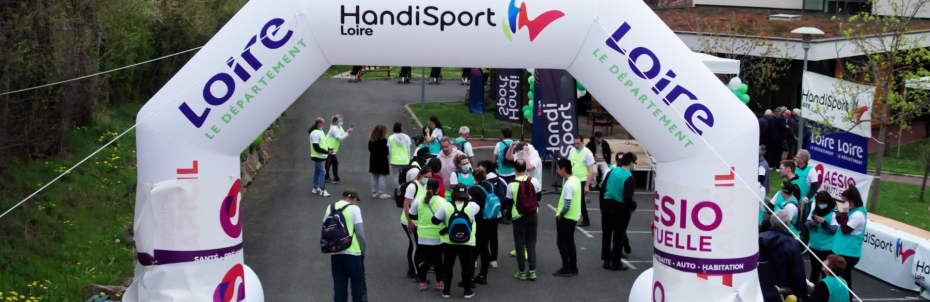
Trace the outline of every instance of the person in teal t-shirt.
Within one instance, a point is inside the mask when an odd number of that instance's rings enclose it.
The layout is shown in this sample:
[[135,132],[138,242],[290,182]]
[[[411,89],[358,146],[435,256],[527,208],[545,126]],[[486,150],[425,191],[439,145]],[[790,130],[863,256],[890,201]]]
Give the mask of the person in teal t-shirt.
[[828,192],[824,191],[820,191],[815,196],[815,205],[806,219],[805,225],[809,230],[809,246],[812,253],[808,255],[810,259],[811,267],[809,281],[815,283],[822,278],[821,271],[822,266],[821,261],[833,253],[833,245],[835,234],[839,226],[835,218],[836,202]]
[[841,272],[847,270],[847,264],[843,256],[831,254],[821,260],[824,260],[822,273],[828,277],[815,283],[813,290],[806,302],[846,302],[850,301],[850,295],[845,280],[833,276],[829,271],[833,271],[837,275]]

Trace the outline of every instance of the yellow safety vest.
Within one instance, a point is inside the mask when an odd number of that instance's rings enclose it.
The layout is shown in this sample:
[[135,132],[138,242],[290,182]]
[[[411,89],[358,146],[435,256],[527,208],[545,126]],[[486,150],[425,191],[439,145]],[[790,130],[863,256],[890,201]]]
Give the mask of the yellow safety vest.
[[[333,148],[334,153],[338,152],[341,144],[341,140],[337,138],[328,138],[328,134],[326,139],[327,143],[327,147]],[[342,136],[344,132],[342,128],[338,126],[332,125],[331,124],[330,131],[331,131],[335,128],[337,132],[337,136]]]
[[588,169],[586,165],[584,165],[584,159],[587,152],[591,152],[585,147],[582,147],[582,151],[580,152],[573,148],[570,150],[569,158],[572,164],[572,175],[577,177],[580,180],[586,180],[588,175]]
[[313,144],[312,137],[313,133],[318,133],[321,139],[319,145],[322,149],[327,150],[327,139],[325,134],[321,129],[312,130],[310,142],[311,146],[310,151],[312,157],[317,158],[324,158],[328,157],[328,153],[322,153],[318,152],[314,147],[313,149]]
[[569,186],[573,186],[573,194],[571,197],[571,203],[568,212],[562,218],[578,221],[581,216],[581,202],[584,202],[582,197],[583,189],[579,178],[573,175],[565,181],[556,211],[556,217],[564,206],[565,198],[565,189]]
[[[426,194],[426,190],[425,186],[421,184],[419,180],[413,180],[413,182],[417,187],[417,191],[416,191],[414,199],[420,198],[420,199],[424,198]],[[407,222],[407,217],[403,209],[400,218],[400,220],[402,224],[406,224]],[[415,225],[418,221],[412,221]]]
[[[352,235],[352,243],[349,248],[341,252],[344,252],[361,255],[361,249],[359,244],[358,239],[354,231],[354,223],[351,215],[349,211],[349,207],[347,207],[341,211],[343,216],[344,216],[348,233]],[[335,203],[336,210],[338,209],[348,204],[349,203],[345,201],[341,200]],[[329,216],[331,212],[331,207],[327,207],[326,216]]]
[[391,135],[389,138],[389,142],[391,145],[391,152],[389,156],[389,160],[391,165],[407,165],[410,159],[407,147],[399,143],[396,138],[396,135]]

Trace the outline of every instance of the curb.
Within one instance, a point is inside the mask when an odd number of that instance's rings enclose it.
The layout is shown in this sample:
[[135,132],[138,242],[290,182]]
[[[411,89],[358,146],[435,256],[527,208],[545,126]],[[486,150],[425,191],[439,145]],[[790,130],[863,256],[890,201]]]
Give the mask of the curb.
[[[918,178],[922,179],[923,177],[924,176],[918,175],[910,174],[894,172],[886,171],[882,171],[883,176],[884,175],[891,175],[907,177]],[[867,172],[874,176],[875,170],[868,169]]]
[[[414,120],[415,124],[421,129],[425,126],[420,122],[418,118],[413,111],[413,110],[408,106],[412,104],[416,105],[416,103],[413,103],[404,105],[404,110],[407,115]],[[473,147],[472,150],[494,149],[494,145],[489,146]],[[433,102],[436,103],[449,103],[462,102],[460,101],[445,101],[441,102]],[[529,142],[532,140],[525,140],[525,142]]]

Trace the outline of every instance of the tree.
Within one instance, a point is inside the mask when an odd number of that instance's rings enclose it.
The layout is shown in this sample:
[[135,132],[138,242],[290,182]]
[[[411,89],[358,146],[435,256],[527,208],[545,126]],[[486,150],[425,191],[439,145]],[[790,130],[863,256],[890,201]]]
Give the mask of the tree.
[[[926,5],[930,0],[885,0],[872,2],[873,12],[883,12],[881,16],[867,11],[856,13],[839,22],[840,29],[855,54],[861,55],[847,59],[843,66],[845,79],[875,86],[878,97],[872,108],[872,120],[879,125],[879,135],[876,142],[884,149],[887,128],[893,124],[907,129],[911,120],[929,108],[930,104],[926,100],[927,91],[922,89],[906,89],[906,85],[930,75],[930,70],[926,69],[930,62],[930,51],[922,46],[923,37],[909,35],[915,28],[913,23],[916,15],[926,9]],[[869,206],[869,212],[875,212],[878,204],[881,181],[873,181]],[[884,156],[884,152],[876,152],[875,165],[875,174],[880,180]],[[846,91],[843,93],[857,93],[854,91]]]
[[784,41],[779,41],[756,35],[760,33],[755,27],[736,24],[729,21],[714,21],[714,23],[702,24],[691,24],[692,31],[698,33],[700,44],[695,51],[716,55],[741,61],[741,68],[739,78],[751,88],[749,91],[752,98],[760,108],[767,107],[758,102],[758,97],[762,96],[771,91],[779,91],[779,86],[774,81],[785,74],[791,65],[792,59],[788,57],[788,52],[793,46]]

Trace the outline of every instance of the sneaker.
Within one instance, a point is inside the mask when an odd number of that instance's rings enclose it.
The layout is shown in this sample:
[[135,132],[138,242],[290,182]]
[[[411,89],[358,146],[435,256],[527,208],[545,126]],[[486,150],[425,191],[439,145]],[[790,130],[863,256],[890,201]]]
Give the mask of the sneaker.
[[331,183],[336,184],[340,185],[345,183],[340,180],[336,180]]
[[449,289],[446,289],[442,290],[442,297],[447,298],[448,298],[452,295],[451,294]]
[[515,273],[514,276],[515,279],[523,280],[527,280],[527,274],[519,271]]
[[416,277],[416,274],[414,272],[410,271],[408,271],[406,275],[406,278],[411,278],[411,279]]
[[324,197],[328,197],[332,195],[329,193],[324,189],[320,192],[320,195]]
[[466,298],[466,299],[474,297],[475,294],[473,290],[469,288],[466,288],[464,294],[464,298]]
[[381,194],[379,197],[379,198],[384,199],[389,199],[393,198],[393,196],[385,193],[386,194]]
[[537,277],[537,273],[534,271],[529,271],[527,274],[527,279],[530,281],[536,281]]
[[320,189],[316,188],[312,188],[314,189],[310,192],[313,194],[318,194],[320,193]]
[[[512,250],[510,253],[511,258],[512,257],[516,257],[516,250]],[[528,253],[525,249],[524,257],[525,255],[525,259],[528,259]],[[491,262],[496,264],[496,261],[493,261]],[[493,267],[497,267],[495,264]]]
[[579,225],[579,227],[585,227],[590,226],[590,220],[583,220]]
[[441,281],[437,282],[434,285],[435,290],[438,291],[442,290],[443,292],[444,297],[448,297],[449,291],[449,289],[445,288],[444,283]]
[[487,277],[485,276],[476,276],[473,281],[476,284],[486,285],[488,284]]
[[568,270],[562,269],[560,269],[551,275],[561,277],[571,277],[572,275],[570,271]]
[[478,268],[479,266],[479,261],[476,261],[475,264],[475,268]]
[[426,291],[428,287],[428,284],[425,282],[418,282],[418,289],[421,291]]
[[373,193],[372,196],[372,198],[378,198],[379,195],[377,193]]
[[509,253],[511,257],[516,257],[516,250],[513,250]]
[[571,275],[575,276],[579,275],[579,271],[578,268],[574,268],[570,270]]
[[[456,284],[460,287],[465,288],[466,288],[465,283],[464,281],[461,281]],[[477,287],[475,283],[471,283],[468,288],[468,289],[475,288]]]
[[499,267],[498,266],[498,262],[496,261],[490,261],[490,267],[495,268]]

